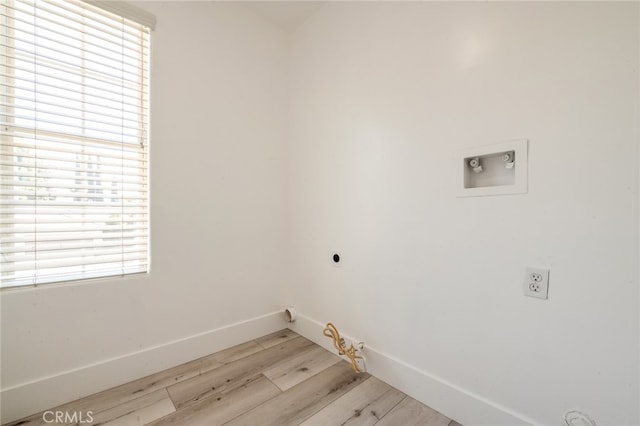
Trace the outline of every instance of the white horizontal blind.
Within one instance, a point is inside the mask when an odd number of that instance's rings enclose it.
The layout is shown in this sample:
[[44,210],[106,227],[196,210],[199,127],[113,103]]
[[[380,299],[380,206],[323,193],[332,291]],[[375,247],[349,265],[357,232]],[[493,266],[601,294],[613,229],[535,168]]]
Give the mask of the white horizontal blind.
[[148,139],[149,28],[78,0],[3,0],[0,4],[0,249],[0,275],[2,287],[25,285],[144,272],[148,270]]
[[105,11],[111,12],[147,27],[152,30],[155,29],[156,20],[154,15],[131,4],[125,2],[114,0],[81,0],[87,3],[94,5]]

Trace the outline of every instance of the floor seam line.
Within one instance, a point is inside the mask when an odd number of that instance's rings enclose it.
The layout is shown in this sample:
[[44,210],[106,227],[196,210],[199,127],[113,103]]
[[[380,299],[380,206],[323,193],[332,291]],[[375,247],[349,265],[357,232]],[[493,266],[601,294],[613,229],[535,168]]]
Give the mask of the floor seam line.
[[403,393],[404,395],[405,396],[392,407],[379,419],[374,424],[374,425],[378,423],[379,422],[390,413],[403,401],[408,397],[407,395]]

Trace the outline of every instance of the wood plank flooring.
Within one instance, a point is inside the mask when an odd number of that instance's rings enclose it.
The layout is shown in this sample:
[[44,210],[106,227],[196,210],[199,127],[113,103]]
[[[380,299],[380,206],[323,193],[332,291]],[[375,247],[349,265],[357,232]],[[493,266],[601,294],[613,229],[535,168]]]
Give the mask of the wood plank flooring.
[[[315,426],[409,426],[414,425],[437,426],[461,426],[454,421],[422,404],[367,373],[355,374],[347,362],[310,341],[289,330],[284,330],[263,337],[122,385],[48,410],[54,412],[43,417],[44,412],[10,423],[4,426],[71,425],[137,426],[148,425],[158,426],[175,425],[202,426],[283,426],[292,425]],[[68,413],[67,419],[63,417],[57,422],[51,422],[56,412]]]

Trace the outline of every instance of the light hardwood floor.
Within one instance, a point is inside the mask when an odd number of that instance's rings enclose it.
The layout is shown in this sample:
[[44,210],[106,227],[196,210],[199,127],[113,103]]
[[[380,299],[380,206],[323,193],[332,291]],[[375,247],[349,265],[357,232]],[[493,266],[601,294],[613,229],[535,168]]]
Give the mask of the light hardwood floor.
[[[274,426],[297,425],[312,426],[355,425],[402,426],[418,425],[439,426],[461,426],[454,421],[409,397],[369,374],[355,374],[348,363],[317,345],[289,330],[283,330],[146,377],[51,409],[11,423],[5,426],[30,425],[107,425],[112,426],[165,425],[212,426],[219,425]],[[52,422],[57,412],[73,417],[61,422]]]

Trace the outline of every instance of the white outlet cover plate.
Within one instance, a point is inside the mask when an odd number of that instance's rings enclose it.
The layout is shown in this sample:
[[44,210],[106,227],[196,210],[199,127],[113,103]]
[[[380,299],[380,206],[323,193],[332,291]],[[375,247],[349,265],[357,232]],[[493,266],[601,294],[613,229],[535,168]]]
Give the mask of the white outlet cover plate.
[[525,276],[523,282],[523,294],[526,296],[543,299],[548,299],[549,273],[549,269],[529,267],[526,270]]

